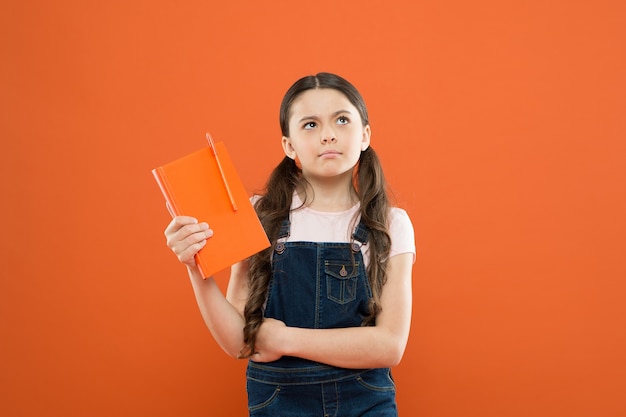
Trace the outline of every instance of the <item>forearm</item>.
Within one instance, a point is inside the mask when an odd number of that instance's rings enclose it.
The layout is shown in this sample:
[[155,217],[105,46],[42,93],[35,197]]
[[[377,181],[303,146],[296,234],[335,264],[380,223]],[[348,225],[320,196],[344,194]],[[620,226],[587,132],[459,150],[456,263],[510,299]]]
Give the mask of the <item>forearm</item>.
[[348,368],[381,368],[394,366],[399,363],[403,355],[407,341],[406,337],[379,327],[371,326],[367,327],[343,328],[337,329],[306,329],[285,327],[281,338],[284,349],[284,355],[300,357],[334,366]]
[[244,319],[237,310],[224,296],[221,290],[212,277],[205,279],[202,278],[197,267],[188,267],[188,271],[192,286],[200,312],[206,324],[212,335],[220,347],[228,354],[237,358],[243,345],[243,335]]
[[409,334],[411,314],[412,296],[411,283],[412,253],[393,256],[388,263],[388,278],[381,297],[381,311],[377,317],[375,326],[334,329],[307,329],[284,327],[278,329],[280,337],[276,346],[278,353],[304,358],[339,367],[352,368],[392,367],[399,363],[404,353]]

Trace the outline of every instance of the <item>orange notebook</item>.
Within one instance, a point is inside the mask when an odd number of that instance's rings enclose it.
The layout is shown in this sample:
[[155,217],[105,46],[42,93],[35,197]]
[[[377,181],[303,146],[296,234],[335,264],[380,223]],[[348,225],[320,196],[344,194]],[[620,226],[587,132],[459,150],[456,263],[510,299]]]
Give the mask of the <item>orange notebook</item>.
[[174,215],[194,216],[200,222],[207,222],[214,233],[196,256],[196,262],[204,279],[270,246],[268,239],[223,143],[219,142],[213,148],[207,147],[152,170],[153,175]]

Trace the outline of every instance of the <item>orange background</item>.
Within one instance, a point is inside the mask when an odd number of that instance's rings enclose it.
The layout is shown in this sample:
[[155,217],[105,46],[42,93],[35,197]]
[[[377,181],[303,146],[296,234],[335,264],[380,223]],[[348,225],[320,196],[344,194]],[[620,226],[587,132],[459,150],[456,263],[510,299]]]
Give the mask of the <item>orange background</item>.
[[413,217],[419,254],[414,270],[414,311],[411,337],[403,362],[395,369],[400,413],[405,416],[451,417],[468,416],[626,416],[626,290],[626,168],[625,7],[622,1],[505,1],[369,2],[357,1],[277,2],[31,1],[3,0],[0,15],[1,230],[0,247],[0,416],[233,416],[246,414],[244,362],[228,359],[215,344],[199,316],[185,272],[166,247],[162,232],[169,218],[150,169],[203,146],[205,130],[226,143],[250,193],[262,187],[269,171],[281,158],[278,106],[285,89],[300,76],[323,70],[343,74],[361,90],[370,109],[374,143],[398,201]]

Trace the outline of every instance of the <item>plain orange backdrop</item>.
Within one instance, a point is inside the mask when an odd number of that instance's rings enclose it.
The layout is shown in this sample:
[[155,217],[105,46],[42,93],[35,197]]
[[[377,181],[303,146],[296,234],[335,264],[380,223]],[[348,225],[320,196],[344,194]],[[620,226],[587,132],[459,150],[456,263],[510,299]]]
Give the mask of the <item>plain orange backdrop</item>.
[[371,112],[372,145],[379,152],[397,202],[409,212],[415,226],[418,257],[414,267],[414,310],[410,341],[403,361],[394,371],[401,415],[432,417],[614,417],[626,415],[626,259],[626,30],[626,3],[619,1],[457,1],[335,2],[181,1],[3,1],[0,7],[0,126],[3,146],[0,155],[0,416],[246,416],[244,362],[232,360],[220,351],[201,320],[184,270],[165,246],[163,231],[170,218],[149,170],[203,146],[206,131],[227,145],[250,193],[262,188],[268,172],[281,158],[278,106],[284,91],[300,76],[321,71],[339,72],[362,91]]

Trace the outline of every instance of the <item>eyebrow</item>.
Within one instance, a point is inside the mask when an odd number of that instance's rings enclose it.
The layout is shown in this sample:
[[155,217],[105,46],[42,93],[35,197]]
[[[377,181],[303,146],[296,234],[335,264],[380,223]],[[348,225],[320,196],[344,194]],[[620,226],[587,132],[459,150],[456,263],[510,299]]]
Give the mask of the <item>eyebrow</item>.
[[[352,115],[352,112],[348,110],[342,109],[343,110],[339,110],[331,114],[331,117],[335,117],[341,114],[346,113]],[[312,116],[306,116],[302,118],[297,122],[300,123],[307,120],[318,120],[319,118],[318,116],[314,115]]]

